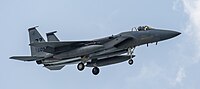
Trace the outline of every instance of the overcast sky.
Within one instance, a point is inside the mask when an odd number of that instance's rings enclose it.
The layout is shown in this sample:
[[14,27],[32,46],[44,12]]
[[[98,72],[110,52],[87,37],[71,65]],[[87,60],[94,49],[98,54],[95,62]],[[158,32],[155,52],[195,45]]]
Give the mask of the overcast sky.
[[[199,83],[200,81],[200,45],[200,16],[200,0],[0,0],[0,28],[1,33],[0,38],[1,42],[0,47],[1,51],[0,70],[0,89],[78,89],[145,89],[200,89]],[[157,46],[154,44],[149,45],[149,47],[143,46],[137,47],[135,51],[136,56],[134,66],[129,66],[127,62],[104,67],[102,67],[99,76],[94,76],[91,72],[91,68],[86,68],[84,71],[80,72],[76,69],[76,65],[67,66],[59,71],[50,71],[43,67],[38,65],[34,62],[22,62],[9,59],[10,56],[15,55],[30,55],[28,33],[27,28],[35,26],[39,26],[38,30],[45,38],[45,33],[56,30],[58,31],[57,36],[62,40],[86,40],[108,36],[122,32],[131,30],[132,27],[136,27],[142,25],[148,25],[157,28],[171,29],[182,33],[180,36],[163,42],[159,42]]]

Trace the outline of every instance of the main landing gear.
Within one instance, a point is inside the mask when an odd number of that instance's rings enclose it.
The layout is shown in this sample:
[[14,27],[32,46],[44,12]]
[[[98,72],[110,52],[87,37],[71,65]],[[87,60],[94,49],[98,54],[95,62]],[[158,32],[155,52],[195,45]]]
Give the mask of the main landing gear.
[[84,56],[81,58],[81,62],[77,65],[77,69],[80,71],[83,71],[85,67],[85,64],[88,60],[88,56]]
[[133,57],[133,53],[135,49],[135,47],[133,48],[128,48],[128,53],[127,53],[130,57],[129,61],[128,59],[128,64],[131,65],[134,63]]
[[[77,65],[77,69],[80,71],[83,71],[85,67],[84,63],[82,62]],[[100,71],[101,70],[97,67],[95,67],[92,69],[92,73],[95,75],[98,75]]]
[[100,71],[101,70],[97,67],[95,67],[92,69],[92,73],[95,75],[98,75]]
[[[83,71],[86,65],[85,64],[88,59],[87,57],[83,57],[82,62],[81,62],[77,65],[77,69],[80,71]],[[92,69],[92,72],[94,75],[98,75],[100,71],[100,70],[97,66],[96,64],[92,65],[95,67]]]
[[80,71],[84,70],[85,66],[83,62],[82,62],[77,65],[77,69]]

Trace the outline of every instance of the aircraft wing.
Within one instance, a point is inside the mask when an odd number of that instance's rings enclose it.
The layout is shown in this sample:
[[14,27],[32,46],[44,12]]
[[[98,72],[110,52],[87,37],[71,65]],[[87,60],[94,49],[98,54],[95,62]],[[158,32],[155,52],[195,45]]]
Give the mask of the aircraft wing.
[[80,45],[78,46],[92,43],[94,43],[94,41],[66,41],[60,42],[62,41],[58,42],[43,42],[35,43],[31,43],[30,46],[39,47],[48,47],[46,46],[54,48],[59,47],[65,46],[69,46]]
[[52,63],[48,64],[44,64],[44,68],[45,67],[51,70],[59,70],[65,66],[66,65],[74,64],[78,64],[81,60],[79,57],[78,59],[66,60]]
[[78,64],[81,60],[82,59],[74,59],[76,60],[72,60],[64,62],[56,62],[58,63],[55,62],[51,64],[44,64],[44,67],[50,70],[60,70],[66,65],[74,64]]
[[12,59],[23,61],[35,61],[40,59],[44,57],[40,57],[30,56],[13,56],[9,58]]

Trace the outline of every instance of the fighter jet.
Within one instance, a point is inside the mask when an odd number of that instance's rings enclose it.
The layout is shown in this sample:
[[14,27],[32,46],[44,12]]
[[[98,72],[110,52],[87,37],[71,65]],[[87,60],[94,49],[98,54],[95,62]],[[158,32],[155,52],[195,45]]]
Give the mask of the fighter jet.
[[73,64],[77,64],[77,69],[80,71],[84,70],[85,67],[93,67],[92,72],[95,75],[99,74],[100,70],[99,67],[104,66],[110,65],[123,62],[128,60],[128,64],[132,65],[134,62],[133,58],[136,56],[133,53],[135,48],[141,45],[147,45],[147,46],[151,43],[155,43],[175,37],[181,34],[180,32],[169,30],[165,30],[154,28],[152,28],[148,26],[139,26],[138,28],[132,29],[132,31],[121,32],[121,33],[98,39],[91,40],[85,41],[61,41],[55,36],[56,31],[48,33],[46,33],[47,38],[47,42],[44,39],[37,30],[37,27],[33,27],[28,29],[30,41],[31,56],[14,56],[10,57],[10,59],[14,59],[22,61],[36,61],[37,64],[41,64],[43,65],[50,70],[58,70],[62,69],[65,65]]

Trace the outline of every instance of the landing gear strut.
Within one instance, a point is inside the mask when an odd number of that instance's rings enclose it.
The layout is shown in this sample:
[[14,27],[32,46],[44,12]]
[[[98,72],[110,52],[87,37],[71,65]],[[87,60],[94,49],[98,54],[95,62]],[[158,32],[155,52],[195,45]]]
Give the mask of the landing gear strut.
[[81,62],[77,65],[77,69],[80,71],[84,70],[85,66],[85,64],[88,60],[88,56],[84,56],[81,58]]
[[98,75],[100,71],[101,70],[97,67],[95,67],[92,69],[92,73],[95,75]]
[[128,61],[129,65],[132,65],[134,63],[133,58],[133,53],[135,49],[135,47],[133,48],[128,48],[128,54],[130,57],[130,59]]
[[82,71],[85,67],[84,63],[80,62],[82,63],[80,63],[77,65],[77,69],[80,71]]

